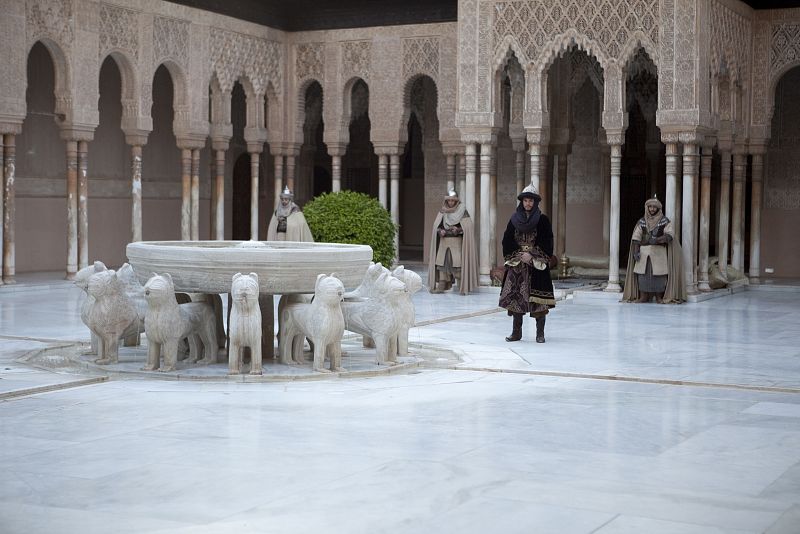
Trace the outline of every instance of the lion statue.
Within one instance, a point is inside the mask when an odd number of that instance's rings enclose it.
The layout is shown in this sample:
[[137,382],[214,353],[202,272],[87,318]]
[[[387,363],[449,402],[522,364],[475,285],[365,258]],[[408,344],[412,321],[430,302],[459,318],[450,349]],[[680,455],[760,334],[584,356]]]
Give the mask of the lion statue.
[[259,304],[259,287],[258,276],[255,272],[248,275],[237,273],[232,278],[231,294],[232,300],[232,307],[229,320],[229,336],[230,340],[229,359],[229,374],[240,374],[243,360],[244,349],[249,346],[251,356],[250,375],[262,375],[262,365],[261,342],[262,333],[261,326],[262,319]]

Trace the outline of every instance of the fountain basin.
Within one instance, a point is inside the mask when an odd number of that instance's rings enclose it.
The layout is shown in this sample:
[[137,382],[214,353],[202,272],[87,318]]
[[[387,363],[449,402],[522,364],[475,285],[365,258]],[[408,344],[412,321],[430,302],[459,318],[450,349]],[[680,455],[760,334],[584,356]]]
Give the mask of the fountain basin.
[[322,273],[336,275],[348,290],[360,284],[373,256],[371,246],[330,243],[238,241],[152,241],[127,244],[126,255],[142,285],[154,274],[170,273],[176,291],[203,293],[226,293],[230,291],[232,276],[237,272],[258,274],[260,291],[269,294],[313,293],[317,276]]

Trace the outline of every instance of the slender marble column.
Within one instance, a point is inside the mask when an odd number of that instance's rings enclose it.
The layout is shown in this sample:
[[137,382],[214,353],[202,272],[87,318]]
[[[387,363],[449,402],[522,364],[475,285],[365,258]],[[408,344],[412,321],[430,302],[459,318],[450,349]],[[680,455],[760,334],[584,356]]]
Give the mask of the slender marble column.
[[285,179],[287,187],[294,193],[296,194],[295,185],[296,156],[292,154],[286,154],[285,175]]
[[683,180],[682,221],[681,244],[683,252],[683,264],[687,295],[697,293],[697,288],[694,275],[695,265],[695,242],[694,221],[695,217],[694,208],[694,186],[698,155],[697,150],[697,145],[693,143],[684,143],[683,156]]
[[455,155],[451,153],[452,154],[446,154],[446,161],[447,183],[447,192],[455,189],[456,179],[456,168]]
[[497,263],[497,244],[496,242],[497,230],[497,151],[495,145],[491,145],[490,157],[491,161],[490,165],[491,173],[490,177],[489,200],[489,261],[490,271]]
[[182,178],[182,193],[181,216],[181,240],[186,241],[191,240],[191,165],[192,159],[191,155],[192,151],[189,149],[181,149]]
[[387,193],[388,158],[390,157],[386,154],[378,154],[378,177],[379,181],[378,186],[378,195],[380,204],[388,210]]
[[224,229],[224,223],[225,219],[224,215],[225,197],[225,160],[226,150],[216,150],[216,163],[215,168],[216,172],[215,181],[214,212],[214,218],[215,222],[214,227],[215,235],[214,239],[219,240],[224,240],[225,236]]
[[15,284],[15,278],[15,134],[4,134],[3,167],[3,188],[4,192],[3,201],[3,250],[2,281],[6,284]]
[[260,152],[251,152],[251,218],[250,222],[251,234],[251,240],[258,240],[258,229],[259,187],[259,178],[260,156]]
[[465,187],[462,198],[466,205],[466,209],[469,213],[475,223],[477,214],[475,209],[476,207],[476,197],[475,192],[476,184],[477,162],[477,144],[473,143],[467,143],[465,149]]
[[192,163],[191,174],[192,178],[191,185],[191,239],[195,241],[199,240],[199,210],[200,154],[200,150],[196,148],[192,150]]
[[337,192],[341,190],[341,155],[332,155],[332,192]]
[[567,154],[565,150],[558,153],[558,198],[557,233],[557,255],[562,258],[565,253],[566,247],[566,206],[567,184]]
[[280,204],[280,195],[283,190],[283,177],[284,167],[282,154],[276,154],[274,157],[274,206],[275,210]]
[[132,163],[131,172],[131,193],[132,205],[131,218],[132,242],[137,242],[142,240],[142,185],[141,181],[142,175],[142,146],[134,144],[131,148]]
[[610,152],[607,153],[604,151],[601,162],[601,172],[603,187],[603,228],[604,252],[610,250],[610,244],[609,233],[610,229],[611,193],[610,166]]
[[709,267],[710,213],[710,208],[712,160],[712,147],[706,146],[702,148],[701,167],[700,206],[699,241],[698,291],[711,291],[709,284],[708,271]]
[[760,283],[760,251],[761,229],[762,194],[763,180],[763,154],[757,153],[752,155],[752,171],[750,235],[749,276],[751,285]]
[[[3,182],[0,186],[0,221],[4,222],[5,218],[4,216],[5,210],[5,186],[4,171],[5,167],[4,162],[4,155],[5,151],[2,143],[0,143],[0,169],[3,169]],[[4,264],[2,250],[0,251],[0,286],[3,286],[2,273]],[[4,238],[4,224],[0,225],[0,249],[2,249],[5,241]]]
[[81,269],[88,266],[88,238],[89,234],[88,213],[88,179],[87,175],[88,163],[88,144],[85,140],[78,141],[78,247],[78,268]]
[[[682,187],[683,179],[682,174],[683,166],[683,162],[679,154],[676,167],[676,186],[675,209],[675,217],[673,221],[673,225],[676,237],[682,235],[681,227],[682,221],[682,201],[683,197],[682,195],[683,191]],[[679,150],[683,147],[679,146]]]
[[489,275],[491,266],[489,253],[491,225],[490,220],[491,158],[492,145],[489,143],[482,143],[481,148],[480,159],[481,163],[480,186],[480,209],[481,219],[480,226],[479,285],[489,285],[490,281]]
[[744,207],[744,185],[747,159],[745,154],[741,153],[733,154],[733,186],[731,220],[731,239],[732,243],[731,262],[732,267],[743,273],[744,269],[743,231]]
[[727,276],[727,270],[729,251],[729,229],[730,211],[731,167],[731,152],[729,150],[721,152],[721,172],[719,214],[718,243],[718,259],[720,271]]
[[675,225],[677,209],[676,203],[678,194],[677,191],[677,182],[678,148],[678,143],[672,142],[666,143],[666,189],[664,203],[664,215]]
[[620,217],[620,183],[621,161],[621,145],[613,143],[610,147],[610,161],[611,165],[610,174],[610,189],[609,252],[609,277],[608,284],[605,291],[610,292],[620,292],[622,289],[620,285],[619,274],[619,239]]
[[67,256],[66,279],[70,280],[74,279],[78,266],[77,231],[78,223],[77,219],[78,203],[77,197],[78,193],[77,141],[69,140],[66,143],[67,183]]
[[542,159],[546,160],[546,156],[541,153],[544,149],[546,155],[546,150],[541,144],[532,143],[529,148],[530,156],[530,165],[531,179],[530,183],[541,193],[542,167],[540,163]]
[[[400,209],[399,192],[400,162],[399,155],[393,153],[390,157],[390,201],[391,213],[392,221],[397,225],[399,225],[399,213]],[[397,253],[397,257],[399,260],[399,228],[395,235],[395,248]]]
[[[467,188],[466,183],[466,158],[464,154],[460,154],[458,157],[458,192],[462,201],[465,197],[465,192]],[[472,212],[470,212],[470,216],[473,216]]]
[[520,194],[522,190],[525,186],[525,150],[516,150],[515,153],[515,167],[516,189],[517,194]]

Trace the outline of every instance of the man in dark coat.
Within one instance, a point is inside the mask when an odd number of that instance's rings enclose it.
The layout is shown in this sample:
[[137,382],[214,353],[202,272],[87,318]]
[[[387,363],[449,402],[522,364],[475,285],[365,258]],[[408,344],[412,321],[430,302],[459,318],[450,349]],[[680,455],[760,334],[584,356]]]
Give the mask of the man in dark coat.
[[509,342],[521,340],[523,315],[529,314],[536,319],[536,342],[544,343],[545,317],[551,308],[555,307],[554,291],[550,271],[550,262],[553,251],[553,236],[551,224],[548,217],[540,212],[539,205],[541,197],[533,185],[528,185],[518,197],[519,203],[515,212],[511,217],[504,233],[502,243],[505,262],[505,271],[500,295],[499,306],[505,308],[513,318],[513,327],[511,335],[505,338]]

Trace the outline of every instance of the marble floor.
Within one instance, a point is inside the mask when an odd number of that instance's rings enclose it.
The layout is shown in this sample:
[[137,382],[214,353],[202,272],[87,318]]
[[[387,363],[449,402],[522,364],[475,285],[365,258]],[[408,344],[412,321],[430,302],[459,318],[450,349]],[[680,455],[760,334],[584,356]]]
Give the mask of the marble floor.
[[522,343],[505,343],[511,320],[496,309],[497,291],[487,288],[472,296],[415,294],[418,326],[411,330],[412,353],[426,351],[421,364],[397,374],[358,378],[252,383],[156,380],[139,375],[100,377],[32,366],[29,357],[44,348],[55,352],[89,338],[78,316],[80,291],[45,275],[13,289],[0,287],[0,533],[488,533],[800,533],[800,286],[776,284],[694,304],[675,306],[582,302],[566,297],[548,317],[545,345],[533,343],[534,324],[527,320]]

